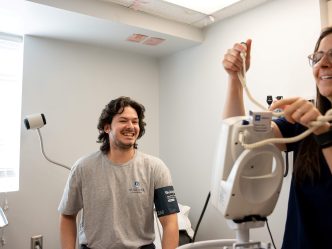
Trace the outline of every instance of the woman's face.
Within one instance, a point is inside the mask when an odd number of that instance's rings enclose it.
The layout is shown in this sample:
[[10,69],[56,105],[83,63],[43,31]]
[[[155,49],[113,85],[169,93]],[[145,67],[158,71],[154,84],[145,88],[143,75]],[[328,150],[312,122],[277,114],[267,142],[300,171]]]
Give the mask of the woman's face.
[[332,48],[332,34],[330,34],[326,36],[321,40],[318,50],[316,51],[325,53],[321,60],[317,63],[315,65],[313,68],[313,72],[319,92],[322,95],[329,99],[332,104],[332,51],[330,51]]

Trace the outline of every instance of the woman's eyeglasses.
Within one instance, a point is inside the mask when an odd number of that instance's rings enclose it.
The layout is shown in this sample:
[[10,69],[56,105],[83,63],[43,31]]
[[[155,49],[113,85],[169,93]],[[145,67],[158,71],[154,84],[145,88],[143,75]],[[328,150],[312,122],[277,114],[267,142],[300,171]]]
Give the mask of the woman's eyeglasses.
[[331,49],[326,52],[321,52],[323,51],[316,52],[308,56],[310,66],[313,67],[325,56],[323,55],[326,55],[329,62],[330,63],[332,64],[332,49]]

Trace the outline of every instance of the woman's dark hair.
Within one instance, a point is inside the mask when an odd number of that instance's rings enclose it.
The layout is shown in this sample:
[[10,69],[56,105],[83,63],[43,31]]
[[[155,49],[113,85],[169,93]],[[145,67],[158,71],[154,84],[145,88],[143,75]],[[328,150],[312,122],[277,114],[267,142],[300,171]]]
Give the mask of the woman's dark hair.
[[[140,130],[138,138],[142,137],[145,132],[145,127],[146,123],[143,121],[144,117],[145,107],[137,102],[128,97],[122,96],[109,102],[102,111],[101,116],[100,114],[99,121],[97,127],[99,131],[99,134],[97,142],[102,144],[99,149],[105,154],[108,153],[110,149],[109,134],[104,131],[105,124],[111,124],[114,116],[123,112],[125,107],[129,106],[133,108],[137,113],[139,121],[139,126]],[[137,148],[137,144],[135,143],[133,148]]]
[[[306,179],[310,179],[312,182],[316,177],[320,177],[321,172],[320,171],[320,167],[319,156],[320,150],[318,144],[314,140],[313,135],[310,135],[303,140],[299,149],[298,154],[296,160],[294,164],[294,174],[296,182],[300,184]],[[330,101],[325,97],[321,95],[317,86],[316,87],[316,106],[323,116],[332,107]],[[317,52],[321,42],[323,38],[324,38],[328,35],[332,34],[332,27],[328,27],[323,29],[316,43],[314,52]]]

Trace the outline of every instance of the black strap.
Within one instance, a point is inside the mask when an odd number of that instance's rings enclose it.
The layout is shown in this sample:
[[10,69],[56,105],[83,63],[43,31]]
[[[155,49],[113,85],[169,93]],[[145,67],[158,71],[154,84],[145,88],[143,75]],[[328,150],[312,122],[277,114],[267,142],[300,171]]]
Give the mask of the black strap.
[[83,244],[81,246],[80,244],[80,249],[90,249],[90,248]]
[[330,130],[322,134],[318,135],[314,135],[314,138],[316,142],[322,149],[325,148],[332,146],[332,128],[330,128]]
[[155,249],[155,246],[152,242],[152,244],[142,246],[142,247],[139,248],[141,249]]
[[[139,248],[141,249],[155,249],[155,246],[152,242],[152,244],[142,246],[142,247]],[[80,244],[80,249],[90,249],[90,248],[83,244],[81,246]]]

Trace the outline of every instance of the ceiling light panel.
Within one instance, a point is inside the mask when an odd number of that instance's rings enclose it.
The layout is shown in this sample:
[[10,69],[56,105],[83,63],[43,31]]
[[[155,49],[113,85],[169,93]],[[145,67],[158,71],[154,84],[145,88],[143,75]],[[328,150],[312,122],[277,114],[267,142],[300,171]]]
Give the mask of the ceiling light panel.
[[239,0],[225,0],[221,1],[211,0],[203,0],[205,1],[199,0],[189,0],[191,1],[185,0],[163,0],[163,1],[171,3],[189,9],[208,15],[210,15],[237,2],[241,1]]

